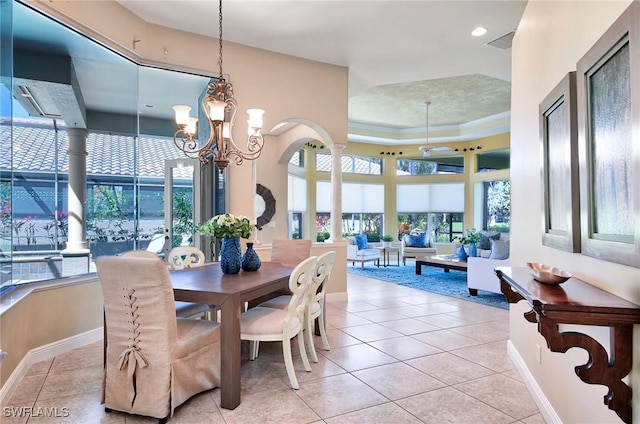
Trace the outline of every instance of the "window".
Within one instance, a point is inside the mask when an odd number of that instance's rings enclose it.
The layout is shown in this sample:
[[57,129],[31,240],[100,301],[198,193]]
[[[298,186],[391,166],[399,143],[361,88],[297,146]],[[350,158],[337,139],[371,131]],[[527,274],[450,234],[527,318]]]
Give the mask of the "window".
[[[57,253],[67,245],[67,208],[69,163],[67,130],[64,120],[69,112],[84,101],[91,119],[76,124],[91,124],[87,138],[87,173],[86,212],[87,238],[93,259],[101,254],[114,254],[130,248],[145,248],[153,234],[163,231],[164,219],[164,160],[185,157],[174,145],[172,138],[175,129],[170,108],[159,107],[156,87],[178,85],[191,98],[179,100],[196,106],[210,78],[137,65],[87,38],[17,2],[8,2],[12,7],[9,14],[2,14],[3,35],[9,34],[1,49],[3,78],[0,84],[0,200],[0,217],[2,221],[0,284],[10,284],[60,277],[62,259]],[[68,96],[56,96],[57,91],[45,83],[26,86],[35,95],[30,99],[10,90],[18,84],[11,82],[12,59],[28,50],[43,60],[68,60],[49,56],[49,51],[37,51],[38,46],[47,45],[43,37],[65,41],[60,49],[73,45],[84,56],[71,58],[77,72],[86,68],[107,70],[118,76],[118,84],[109,90],[120,89],[122,93],[103,93],[97,87],[88,88],[86,79],[78,79],[73,91],[83,96],[76,106]],[[213,176],[215,183],[212,206],[217,211],[224,210],[224,177],[216,169]],[[179,193],[186,193],[193,198],[191,179],[179,182]],[[21,46],[31,43],[32,49],[12,50],[11,37],[22,40]],[[37,106],[38,90],[53,101]],[[35,118],[38,107],[54,118]],[[42,27],[43,31],[33,32],[34,27]],[[97,73],[91,81],[101,79]],[[55,102],[63,100],[64,108]],[[9,31],[4,31],[8,19]],[[140,112],[139,105],[146,105]]]
[[294,166],[303,168],[304,166],[304,149],[299,149],[298,151],[293,154],[289,162],[289,165],[293,165]]
[[460,174],[464,173],[464,158],[461,156],[455,156],[453,157],[437,157],[418,159],[398,159],[396,162],[396,174],[400,176],[409,175],[449,174]]
[[289,234],[288,234],[291,239],[302,239],[303,237],[302,224],[302,220],[303,214],[299,212],[290,212],[289,215]]
[[289,215],[288,229],[289,237],[300,239],[304,237],[303,232],[303,214],[307,212],[307,183],[306,179],[290,174],[288,176],[288,217]]
[[493,231],[506,232],[510,232],[510,198],[511,182],[507,180],[492,181],[484,182],[482,186],[483,188],[482,200],[483,210],[483,229]]
[[443,242],[451,242],[454,237],[462,232],[464,209],[464,183],[436,183],[432,184],[397,184],[398,237],[408,233],[412,230],[419,229],[434,236],[436,241]]
[[476,154],[477,172],[487,172],[491,171],[509,169],[510,167],[510,149],[505,149],[501,150],[497,150]]
[[[382,226],[384,214],[368,213],[342,213],[342,235],[350,235],[362,233],[366,235],[369,242],[380,242],[382,234]],[[316,240],[321,243],[330,237],[331,224],[330,223],[330,213],[316,213],[316,227],[317,235]]]
[[[342,188],[342,234],[366,233],[370,241],[379,241],[382,234],[382,227],[384,212],[384,184],[377,184],[343,183]],[[318,181],[316,192],[316,208],[318,212],[316,216],[316,224],[319,240],[321,231],[328,234],[330,229],[329,220],[332,196],[331,183],[327,181]]]
[[400,240],[404,234],[409,234],[412,230],[417,230],[433,236],[436,242],[451,242],[458,236],[462,235],[463,231],[463,213],[444,213],[407,213],[398,215],[398,239]]
[[[363,157],[355,156],[343,155],[341,159],[342,169],[342,173],[349,173],[373,175],[382,175],[382,159],[378,158]],[[319,153],[316,156],[316,170],[330,172],[331,170],[331,154]]]

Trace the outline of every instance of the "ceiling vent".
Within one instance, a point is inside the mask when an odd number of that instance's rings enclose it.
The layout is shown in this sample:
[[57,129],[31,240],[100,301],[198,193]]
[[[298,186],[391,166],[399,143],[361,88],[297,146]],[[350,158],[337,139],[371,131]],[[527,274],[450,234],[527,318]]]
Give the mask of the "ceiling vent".
[[512,31],[507,33],[493,40],[486,43],[488,45],[505,50],[512,48],[512,41],[515,34],[515,30]]

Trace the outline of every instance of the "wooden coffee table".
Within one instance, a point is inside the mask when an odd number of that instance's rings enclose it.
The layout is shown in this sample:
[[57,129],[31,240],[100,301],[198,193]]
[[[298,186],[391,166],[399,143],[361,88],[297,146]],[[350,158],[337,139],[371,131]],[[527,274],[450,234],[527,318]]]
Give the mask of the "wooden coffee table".
[[[427,256],[417,257],[415,263],[417,276],[422,274],[422,266],[429,266],[444,269],[444,272],[449,272],[451,269],[460,271],[467,272],[467,261],[460,261],[456,255],[433,255],[431,256]],[[469,289],[470,295],[477,296],[477,289]]]

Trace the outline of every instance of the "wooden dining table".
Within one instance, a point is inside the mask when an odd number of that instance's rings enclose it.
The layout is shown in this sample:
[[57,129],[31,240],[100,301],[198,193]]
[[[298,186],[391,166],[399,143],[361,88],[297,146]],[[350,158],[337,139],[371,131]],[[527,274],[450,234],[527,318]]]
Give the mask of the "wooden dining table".
[[293,269],[274,262],[263,262],[259,270],[254,272],[248,272],[242,271],[237,274],[223,274],[220,267],[219,263],[210,263],[200,267],[170,271],[175,300],[201,303],[220,306],[221,312],[221,407],[228,409],[235,409],[241,402],[241,383],[240,378],[241,360],[240,318],[244,303],[288,287],[289,278]]

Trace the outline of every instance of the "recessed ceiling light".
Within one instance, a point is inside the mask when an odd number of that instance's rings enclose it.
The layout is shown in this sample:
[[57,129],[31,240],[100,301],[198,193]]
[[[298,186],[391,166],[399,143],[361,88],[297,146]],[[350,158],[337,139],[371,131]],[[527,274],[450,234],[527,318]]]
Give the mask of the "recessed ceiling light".
[[481,36],[487,33],[487,29],[483,27],[476,27],[471,33],[472,35],[477,37],[480,36]]

